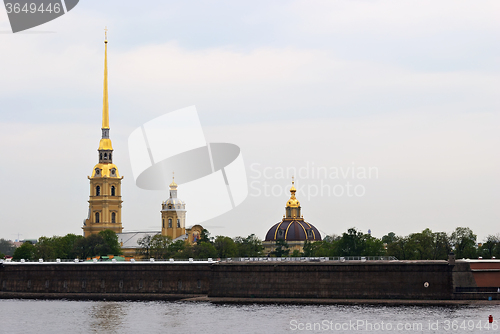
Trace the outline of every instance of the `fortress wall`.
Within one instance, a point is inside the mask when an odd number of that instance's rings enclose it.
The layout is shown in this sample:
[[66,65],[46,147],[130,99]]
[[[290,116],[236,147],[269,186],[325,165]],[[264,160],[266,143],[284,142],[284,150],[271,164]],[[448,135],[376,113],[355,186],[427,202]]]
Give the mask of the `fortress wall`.
[[62,298],[76,298],[78,294],[84,298],[96,298],[141,299],[156,298],[154,299],[184,298],[194,295],[207,295],[211,297],[254,298],[317,298],[340,299],[401,299],[446,300],[467,298],[454,292],[456,287],[477,287],[468,263],[458,263],[453,266],[444,261],[349,261],[344,263],[331,261],[323,262],[267,262],[202,263],[137,262],[133,263],[57,263],[4,264],[0,269],[0,298],[57,298],[58,293]]
[[[378,299],[453,299],[452,267],[446,261],[425,261],[413,262],[409,261],[383,262],[378,262],[338,263],[263,263],[255,264],[243,263],[217,264],[212,267],[213,275],[209,293],[209,297],[302,298],[324,298],[341,299],[345,298]],[[428,287],[423,286],[425,282],[429,283]]]
[[5,264],[0,270],[0,292],[56,293],[151,293],[174,294],[207,294],[209,289],[210,273],[210,264],[133,263],[81,263],[39,264],[34,263],[30,264]]

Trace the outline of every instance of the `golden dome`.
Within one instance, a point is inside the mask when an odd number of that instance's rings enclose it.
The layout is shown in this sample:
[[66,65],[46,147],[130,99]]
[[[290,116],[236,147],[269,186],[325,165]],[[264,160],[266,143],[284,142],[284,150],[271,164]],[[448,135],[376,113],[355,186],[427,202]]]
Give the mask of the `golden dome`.
[[113,150],[111,140],[108,138],[102,138],[100,141],[98,150]]
[[177,188],[177,184],[175,183],[174,176],[172,178],[172,182],[169,186],[171,190],[173,190]]
[[94,166],[94,167],[91,178],[98,177],[107,177],[120,178],[119,174],[118,169],[116,165],[111,163],[99,163]]
[[286,207],[292,207],[297,208],[295,207],[300,207],[300,202],[295,198],[296,189],[294,186],[294,180],[292,177],[292,186],[290,190],[291,196],[286,205]]

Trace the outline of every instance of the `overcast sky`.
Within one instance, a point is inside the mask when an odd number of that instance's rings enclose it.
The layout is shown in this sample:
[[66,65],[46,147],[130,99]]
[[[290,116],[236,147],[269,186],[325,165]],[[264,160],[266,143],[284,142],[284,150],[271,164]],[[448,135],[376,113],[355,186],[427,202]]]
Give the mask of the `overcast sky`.
[[[109,1],[84,0],[65,16],[25,32],[12,34],[5,10],[0,9],[0,204],[0,237],[11,239],[58,235],[79,234],[88,210],[89,182],[87,178],[97,162],[97,149],[101,133],[104,26],[108,27],[109,96],[111,137],[115,151],[114,160],[123,176],[123,225],[126,230],[160,230],[160,203],[169,197],[166,191],[146,191],[135,186],[128,154],[127,137],[136,128],[155,117],[195,104],[208,142],[230,142],[241,147],[249,183],[249,197],[233,211],[202,223],[213,235],[244,236],[254,233],[262,239],[269,228],[282,217],[294,168],[303,217],[325,234],[340,234],[352,226],[379,237],[392,231],[401,236],[427,229],[450,232],[457,226],[471,227],[481,242],[487,235],[500,233],[500,20],[500,2],[494,1],[246,1]],[[346,191],[357,186],[358,193],[350,197]],[[321,169],[330,171],[327,176],[314,174]],[[336,186],[337,194],[324,193]],[[181,184],[178,197],[184,198]],[[365,177],[357,172],[370,171]]]

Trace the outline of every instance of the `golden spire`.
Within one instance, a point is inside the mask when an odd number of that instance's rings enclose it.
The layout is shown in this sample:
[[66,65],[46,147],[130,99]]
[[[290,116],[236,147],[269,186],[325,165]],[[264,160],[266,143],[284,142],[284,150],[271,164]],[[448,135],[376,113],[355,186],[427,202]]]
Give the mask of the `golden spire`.
[[105,30],[105,51],[104,72],[104,79],[103,100],[103,110],[102,129],[109,129],[109,114],[108,93],[108,81],[107,60],[107,31],[108,31],[107,27],[103,30]]
[[102,127],[102,138],[100,141],[98,150],[113,150],[111,141],[109,138],[109,116],[108,93],[108,82],[107,59],[107,28],[105,28],[105,49],[104,72],[104,77],[103,100],[103,104]]
[[290,190],[291,196],[287,203],[286,207],[298,207],[300,206],[300,202],[295,198],[296,189],[294,186],[294,178],[292,175],[292,186]]
[[172,190],[177,188],[177,184],[175,183],[174,176],[174,172],[171,174],[173,174],[172,179],[172,183],[170,185],[170,189]]

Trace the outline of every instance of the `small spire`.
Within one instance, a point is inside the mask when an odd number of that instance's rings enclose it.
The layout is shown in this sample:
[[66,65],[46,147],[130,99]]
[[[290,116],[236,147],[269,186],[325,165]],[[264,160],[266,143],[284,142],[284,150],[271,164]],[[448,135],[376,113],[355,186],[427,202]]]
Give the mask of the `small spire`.
[[170,189],[175,189],[177,188],[177,184],[175,183],[174,176],[174,172],[171,174],[173,174],[172,179],[172,183],[170,185]]
[[296,187],[295,189],[294,184],[294,176],[292,176],[292,186],[290,190],[290,193],[291,191],[293,197],[291,198],[295,198]]

